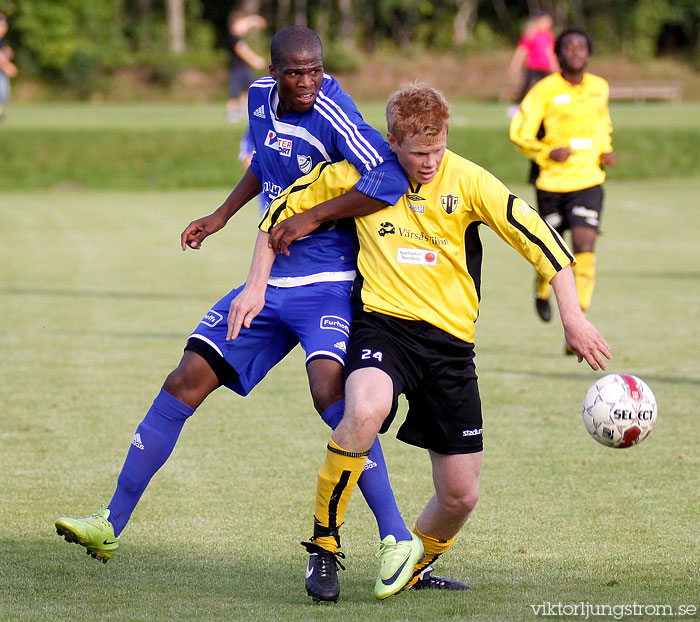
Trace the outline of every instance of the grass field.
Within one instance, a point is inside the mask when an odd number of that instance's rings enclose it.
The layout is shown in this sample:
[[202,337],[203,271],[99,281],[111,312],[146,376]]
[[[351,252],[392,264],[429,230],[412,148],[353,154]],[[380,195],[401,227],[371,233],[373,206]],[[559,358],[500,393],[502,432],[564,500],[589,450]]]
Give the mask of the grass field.
[[[348,621],[536,620],[533,606],[549,603],[605,605],[700,606],[697,571],[700,546],[700,430],[697,423],[700,376],[697,329],[700,318],[700,240],[699,179],[609,183],[603,235],[599,242],[599,279],[590,316],[613,347],[611,370],[638,374],[655,390],[661,412],[656,428],[642,446],[612,451],[588,437],[580,417],[580,401],[596,374],[562,355],[561,329],[539,323],[531,307],[531,268],[487,230],[483,234],[485,253],[481,316],[477,325],[477,362],[484,409],[486,448],[480,503],[451,552],[439,561],[439,572],[474,585],[471,593],[405,593],[379,604],[371,595],[376,568],[377,529],[359,494],[349,505],[344,532],[348,571],[341,573],[342,599],[336,606],[312,606],[303,589],[304,552],[298,543],[309,536],[316,474],[328,433],[311,408],[300,351],[295,351],[244,401],[223,389],[212,396],[186,426],[171,460],[152,482],[123,535],[120,553],[107,565],[99,564],[55,535],[52,521],[61,514],[87,515],[109,500],[131,437],[167,372],[177,363],[186,336],[212,302],[246,275],[257,213],[251,205],[198,253],[179,251],[179,233],[186,223],[216,207],[228,190],[164,192],[22,192],[1,194],[0,299],[2,310],[0,376],[0,621],[344,620]],[[393,429],[383,441],[392,479],[405,518],[411,525],[432,490],[426,455],[393,439]],[[641,614],[624,619],[669,619]],[[528,199],[531,190],[515,186]]]
[[[0,192],[63,188],[99,190],[140,190],[204,189],[231,185],[240,177],[239,140],[245,128],[243,123],[231,124],[224,122],[223,104],[126,104],[20,103],[11,105],[0,129]],[[611,179],[700,176],[700,103],[678,104],[614,104],[611,109],[614,125],[614,142],[619,164],[609,172]],[[508,121],[505,104],[478,102],[452,101],[453,116],[448,146],[485,167],[508,184],[524,181],[526,163],[508,139]],[[358,105],[370,123],[384,132],[384,104],[365,100]]]
[[[22,102],[11,105],[3,125],[10,128],[80,129],[107,129],[130,128],[154,129],[163,128],[220,128],[225,124],[223,103],[107,103],[98,105],[82,103],[38,103]],[[657,104],[611,103],[611,114],[615,127],[697,127],[700,103]],[[494,102],[478,102],[462,100],[451,100],[454,127],[473,126],[500,127],[507,126],[506,112],[508,105]],[[376,101],[362,101],[357,104],[367,121],[381,130],[385,130],[384,103]]]

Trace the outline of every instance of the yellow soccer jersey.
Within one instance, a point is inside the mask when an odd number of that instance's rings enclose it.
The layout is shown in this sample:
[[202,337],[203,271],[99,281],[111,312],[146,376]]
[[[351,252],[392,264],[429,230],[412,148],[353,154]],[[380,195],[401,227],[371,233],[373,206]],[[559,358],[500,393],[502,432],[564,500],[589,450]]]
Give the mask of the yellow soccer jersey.
[[[530,90],[521,103],[520,111],[513,117],[510,126],[510,138],[519,147],[521,151],[540,166],[540,172],[535,184],[538,189],[551,192],[569,192],[601,184],[605,179],[605,172],[599,165],[600,154],[612,151],[611,131],[612,126],[608,108],[609,86],[603,78],[585,72],[581,85],[573,85],[557,73],[542,79]],[[565,162],[560,163],[548,158],[551,149],[568,146],[575,152]],[[542,123],[544,127],[544,138],[536,138]]]
[[[361,299],[366,310],[409,320],[423,320],[467,342],[473,343],[479,301],[482,248],[478,232],[479,225],[486,224],[534,265],[548,281],[560,270],[575,260],[559,235],[525,202],[511,194],[504,185],[484,169],[447,150],[442,163],[432,183],[410,188],[397,204],[355,219],[359,242],[358,268],[361,287]],[[347,161],[334,164],[322,163],[275,199],[259,225],[266,232],[283,219],[343,193],[354,186],[360,175]]]

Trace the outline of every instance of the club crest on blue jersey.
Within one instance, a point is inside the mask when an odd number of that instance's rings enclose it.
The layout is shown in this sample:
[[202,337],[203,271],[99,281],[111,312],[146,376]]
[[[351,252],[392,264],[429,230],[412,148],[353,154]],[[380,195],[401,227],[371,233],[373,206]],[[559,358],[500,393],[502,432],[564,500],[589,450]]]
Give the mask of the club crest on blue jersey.
[[349,331],[350,329],[349,322],[343,318],[338,316],[327,315],[321,317],[320,324],[320,329],[325,329],[336,330],[342,333],[347,337],[349,336]]
[[223,316],[219,313],[213,310],[209,310],[203,319],[202,323],[208,326],[213,327],[223,320]]
[[310,172],[312,168],[312,160],[310,156],[302,155],[297,155],[297,160],[299,167],[300,171],[304,174],[306,174]]
[[285,157],[291,157],[293,143],[291,140],[278,137],[276,133],[272,130],[268,130],[264,145],[278,152]]

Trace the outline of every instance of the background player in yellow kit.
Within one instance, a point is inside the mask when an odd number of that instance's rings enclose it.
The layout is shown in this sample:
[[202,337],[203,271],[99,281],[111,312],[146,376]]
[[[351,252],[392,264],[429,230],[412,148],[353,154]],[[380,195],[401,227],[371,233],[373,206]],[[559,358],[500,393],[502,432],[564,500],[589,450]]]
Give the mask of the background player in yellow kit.
[[[576,265],[574,271],[580,307],[585,315],[590,304],[595,283],[595,242],[598,234],[603,201],[604,167],[617,164],[611,138],[612,127],[608,107],[609,84],[602,78],[585,72],[592,49],[591,37],[581,28],[570,28],[561,33],[555,43],[555,51],[562,71],[547,77],[538,82],[523,99],[520,110],[510,122],[510,139],[541,168],[535,183],[539,213],[560,233],[570,229]],[[536,310],[543,321],[550,321],[549,282],[539,274],[536,278],[535,293]],[[544,131],[544,137],[538,138],[540,126]]]
[[[353,318],[345,370],[346,404],[344,416],[328,443],[326,461],[319,473],[313,536],[306,546],[312,553],[306,576],[306,591],[316,600],[336,600],[339,592],[337,574],[320,577],[314,572],[316,555],[340,556],[338,532],[354,485],[363,470],[367,453],[377,434],[388,428],[396,412],[398,395],[405,393],[410,409],[397,435],[400,440],[428,450],[432,464],[435,492],[416,521],[414,544],[402,552],[403,558],[383,555],[374,593],[380,600],[414,584],[429,566],[449,548],[478,500],[483,446],[482,414],[474,362],[474,326],[478,313],[482,251],[478,228],[484,223],[527,259],[554,288],[568,345],[594,369],[606,369],[604,357],[610,358],[609,345],[581,314],[570,264],[574,260],[562,239],[539,215],[487,171],[446,149],[450,108],[440,93],[428,87],[409,86],[394,94],[387,105],[388,139],[410,181],[409,191],[396,204],[355,219],[359,241],[358,274],[355,281]],[[260,227],[266,232],[281,219],[320,204],[304,214],[324,214],[323,202],[353,186],[359,173],[345,162],[331,164],[322,163],[275,199]]]

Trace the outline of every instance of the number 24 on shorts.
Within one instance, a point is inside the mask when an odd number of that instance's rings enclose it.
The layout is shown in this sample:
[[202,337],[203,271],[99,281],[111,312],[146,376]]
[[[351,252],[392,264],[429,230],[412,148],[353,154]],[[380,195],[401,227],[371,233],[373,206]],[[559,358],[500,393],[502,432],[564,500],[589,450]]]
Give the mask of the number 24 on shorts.
[[383,358],[383,353],[380,351],[374,351],[374,353],[371,349],[365,348],[362,350],[361,359],[363,360],[367,360],[371,358],[375,359],[381,362]]

